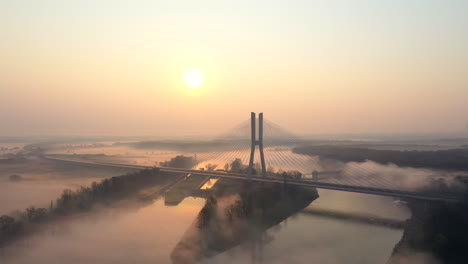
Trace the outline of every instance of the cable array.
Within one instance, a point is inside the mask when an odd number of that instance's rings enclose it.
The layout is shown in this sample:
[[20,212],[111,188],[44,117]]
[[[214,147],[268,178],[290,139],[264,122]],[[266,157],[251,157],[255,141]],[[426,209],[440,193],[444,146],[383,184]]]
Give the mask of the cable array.
[[[371,162],[354,162],[324,161],[320,156],[313,156],[296,153],[295,149],[312,143],[300,138],[274,122],[264,119],[263,130],[263,138],[265,158],[268,176],[275,172],[290,171],[298,171],[302,173],[304,180],[312,180],[313,171],[318,172],[320,182],[371,188],[381,188],[389,190],[400,190],[415,191],[422,185],[409,184],[405,177],[411,177],[411,175],[404,175],[383,170],[381,165]],[[244,166],[248,166],[251,146],[251,135],[250,118],[212,140],[205,149],[189,154],[195,157],[197,162],[193,169],[205,168],[213,170],[224,169],[226,164],[230,165],[235,159],[240,159]],[[259,167],[260,160],[258,148],[255,153],[255,167]]]

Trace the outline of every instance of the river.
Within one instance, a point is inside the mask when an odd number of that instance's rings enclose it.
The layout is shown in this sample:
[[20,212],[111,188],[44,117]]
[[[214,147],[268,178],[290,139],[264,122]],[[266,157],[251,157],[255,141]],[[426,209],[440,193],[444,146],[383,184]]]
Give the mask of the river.
[[[159,199],[148,205],[143,206],[139,205],[123,206],[112,209],[106,209],[59,224],[24,242],[14,250],[9,250],[8,257],[5,263],[101,263],[171,263],[169,255],[184,233],[192,224],[204,204],[204,198],[187,198],[176,207],[165,206],[163,200]],[[366,264],[385,263],[389,257],[394,246],[402,236],[402,230],[356,222],[299,213],[290,217],[279,225],[269,229],[265,235],[266,239],[261,246],[247,243],[229,250],[212,258],[204,260],[204,263],[328,263]],[[408,218],[410,214],[407,208],[387,197],[323,190],[319,190],[320,198],[312,202],[309,207],[327,209],[351,213],[361,213],[402,220]]]

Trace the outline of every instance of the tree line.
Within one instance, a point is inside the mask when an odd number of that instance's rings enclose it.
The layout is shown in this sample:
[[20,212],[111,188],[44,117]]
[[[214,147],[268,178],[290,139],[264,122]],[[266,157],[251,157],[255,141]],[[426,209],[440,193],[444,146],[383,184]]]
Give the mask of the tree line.
[[32,206],[22,211],[18,211],[10,215],[4,215],[0,217],[0,247],[4,246],[18,238],[31,232],[42,223],[76,213],[89,211],[95,204],[109,204],[115,201],[126,198],[136,193],[143,188],[148,186],[167,183],[170,177],[165,177],[158,168],[154,168],[105,179],[98,183],[94,182],[88,187],[81,187],[75,191],[68,189],[64,190],[61,196],[54,201],[51,201],[48,208],[37,208]]
[[319,146],[304,146],[293,149],[295,153],[313,156],[318,156],[338,160],[345,162],[362,162],[369,160],[384,164],[392,163],[400,166],[404,166],[420,168],[430,168],[450,170],[468,170],[468,149],[465,148],[433,151],[408,151],[386,150],[378,150],[374,149],[326,145]]
[[[190,169],[197,165],[198,163],[195,157],[189,156],[179,155],[167,161],[160,162],[160,166],[164,167],[179,168]],[[248,165],[243,164],[242,160],[240,158],[236,158],[229,163],[225,163],[221,170],[228,172],[247,174],[248,172]],[[294,178],[300,178],[302,175],[302,173],[296,170],[285,171],[280,169],[276,170],[276,169],[272,167],[267,167],[267,175],[272,176]],[[216,170],[220,166],[217,164],[208,163],[202,168],[196,168],[201,169],[208,171],[212,171]],[[261,175],[261,168],[259,163],[255,163],[253,167],[252,174],[255,175]]]

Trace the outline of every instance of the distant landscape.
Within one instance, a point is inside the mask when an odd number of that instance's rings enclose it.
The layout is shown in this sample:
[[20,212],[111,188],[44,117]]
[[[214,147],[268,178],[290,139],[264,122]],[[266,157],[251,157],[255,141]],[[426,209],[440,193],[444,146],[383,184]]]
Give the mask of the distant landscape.
[[297,147],[293,150],[297,153],[314,156],[319,156],[322,158],[339,160],[345,162],[363,162],[367,160],[375,161],[383,164],[387,164],[391,163],[400,166],[422,168],[429,168],[451,170],[468,170],[468,148],[460,148],[444,150],[433,150],[429,151],[419,150],[406,150],[402,151],[364,148],[332,145],[319,145],[317,146],[309,146]]
[[228,1],[146,0],[126,1],[0,0],[0,264],[443,264],[468,264],[468,0],[379,0],[279,1],[244,0]]
[[[192,196],[206,197],[206,201],[191,226],[170,253],[173,263],[195,263],[202,260],[222,256],[224,252],[249,241],[264,241],[263,233],[287,219],[289,214],[296,214],[313,202],[321,191],[310,190],[311,199],[306,202],[289,195],[302,193],[301,189],[286,189],[280,185],[256,185],[254,195],[244,189],[246,183],[230,180],[218,180],[207,190],[195,190],[207,179],[197,176],[170,175],[154,169],[140,171],[129,168],[108,167],[90,163],[84,164],[49,159],[45,157],[62,158],[87,162],[105,162],[111,164],[131,164],[179,168],[242,173],[248,173],[248,162],[232,154],[224,159],[217,156],[223,148],[231,148],[233,153],[237,153],[238,142],[226,140],[200,141],[140,141],[121,143],[116,141],[68,140],[57,142],[9,145],[2,148],[0,176],[2,195],[9,195],[11,203],[2,205],[0,241],[6,258],[11,259],[17,250],[23,251],[17,242],[33,239],[39,235],[50,233],[50,226],[88,215],[99,215],[114,208],[146,208],[162,198],[167,206],[180,206]],[[365,164],[370,161],[384,167],[388,165],[426,170],[434,169],[461,176],[467,169],[465,160],[468,156],[468,151],[455,145],[451,148],[432,150],[395,150],[395,147],[427,149],[431,146],[420,143],[370,142],[347,140],[332,141],[310,140],[291,148],[284,148],[284,140],[268,148],[269,158],[289,150],[299,157],[309,156],[316,166],[343,168],[344,164]],[[466,243],[460,230],[467,216],[465,204],[455,205],[448,203],[438,203],[422,211],[423,204],[408,199],[407,204],[413,215],[403,226],[404,230],[401,240],[395,242],[393,253],[388,263],[400,263],[401,259],[411,259],[415,256],[413,252],[431,252],[418,258],[441,261],[446,259],[453,263],[461,263],[466,259],[463,252],[451,251]],[[302,172],[278,168],[268,168],[268,176],[294,179],[302,177]],[[39,188],[44,189],[28,198],[24,197],[11,200],[18,188]],[[236,226],[222,235],[214,235],[221,226],[226,225],[225,221],[236,221]],[[438,225],[446,214],[460,221]],[[338,215],[347,219],[346,214],[327,210],[325,215]],[[261,177],[260,165],[256,163],[253,173]],[[214,215],[218,210],[225,211],[227,215],[220,218]],[[247,202],[250,198],[255,202],[254,213]],[[270,208],[279,197],[285,197],[274,208]],[[257,237],[248,237],[247,232],[259,232]],[[239,232],[238,236],[231,237],[230,232]],[[199,243],[205,244],[202,248],[192,246]],[[302,160],[295,160],[299,166]]]

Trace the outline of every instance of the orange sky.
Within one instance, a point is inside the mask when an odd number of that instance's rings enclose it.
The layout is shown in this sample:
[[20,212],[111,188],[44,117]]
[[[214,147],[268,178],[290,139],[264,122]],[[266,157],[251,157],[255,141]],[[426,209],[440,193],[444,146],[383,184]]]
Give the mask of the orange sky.
[[[467,1],[391,1],[384,3],[377,1],[147,1],[19,1],[0,2],[0,109],[1,135],[152,135],[217,134],[248,118],[250,111],[264,112],[266,117],[298,133],[376,133],[451,132],[463,131],[468,118],[468,23],[465,16],[468,12]],[[197,68],[203,72],[207,83],[195,91],[183,85],[183,74],[187,68]]]

